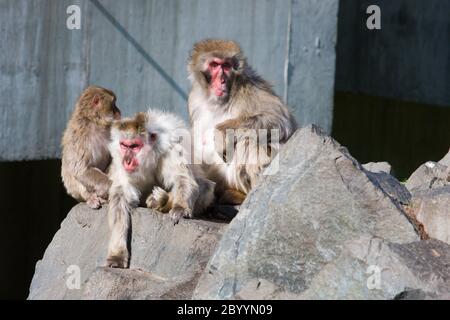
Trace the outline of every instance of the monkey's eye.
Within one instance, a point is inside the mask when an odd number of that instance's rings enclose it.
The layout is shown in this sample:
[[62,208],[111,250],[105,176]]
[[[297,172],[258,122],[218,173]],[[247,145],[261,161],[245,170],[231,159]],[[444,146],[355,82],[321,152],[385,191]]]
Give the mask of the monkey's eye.
[[213,61],[213,62],[210,63],[210,67],[212,68],[216,68],[220,65],[218,63]]
[[227,71],[231,69],[231,64],[229,63],[224,63],[222,66],[225,71]]
[[156,141],[157,137],[157,134],[155,133],[150,133],[150,134],[149,138],[151,142],[152,142]]

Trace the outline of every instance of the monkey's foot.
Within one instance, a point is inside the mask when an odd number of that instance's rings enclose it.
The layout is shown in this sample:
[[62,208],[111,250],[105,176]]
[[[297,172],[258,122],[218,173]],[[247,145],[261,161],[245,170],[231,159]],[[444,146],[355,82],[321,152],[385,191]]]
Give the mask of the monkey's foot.
[[163,189],[159,187],[155,187],[151,195],[147,198],[146,203],[147,207],[165,213],[169,212],[170,208],[170,197],[168,193]]
[[86,202],[89,207],[93,209],[98,209],[102,207],[102,205],[106,203],[108,201],[105,199],[100,197],[95,194],[92,194],[87,200],[87,202]]
[[113,268],[127,268],[129,267],[128,262],[128,256],[124,254],[120,255],[118,255],[108,256],[107,261],[107,266]]
[[181,207],[180,206],[176,206],[170,210],[169,215],[175,225],[178,223],[181,218],[192,218],[192,211]]
[[247,196],[243,193],[237,190],[233,189],[226,189],[228,190],[224,190],[224,191],[219,199],[219,204],[224,205],[238,205],[242,204],[246,197]]

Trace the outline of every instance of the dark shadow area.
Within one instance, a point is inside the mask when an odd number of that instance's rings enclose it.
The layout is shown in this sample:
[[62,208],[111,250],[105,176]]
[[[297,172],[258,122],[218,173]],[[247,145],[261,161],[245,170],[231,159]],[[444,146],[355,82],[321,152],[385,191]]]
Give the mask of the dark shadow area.
[[362,163],[374,161],[387,161],[392,165],[395,175],[401,180],[407,179],[414,170],[427,161],[438,161],[448,153],[450,145],[450,108],[427,105],[356,94],[336,92],[334,102],[334,113],[332,135],[338,142],[347,147],[353,156]]
[[60,174],[61,160],[48,160],[44,161],[10,162],[0,163],[0,193],[2,197],[0,203],[0,212],[2,219],[0,226],[0,249],[3,255],[3,262],[0,267],[0,299],[27,299],[29,287],[35,268],[36,262],[41,259],[47,246],[59,228],[61,222],[66,216],[70,209],[76,202],[67,195],[62,184]]
[[131,44],[142,56],[161,76],[183,99],[183,100],[187,101],[187,95],[184,91],[162,67],[154,60],[136,40],[108,11],[98,0],[89,0],[105,17]]

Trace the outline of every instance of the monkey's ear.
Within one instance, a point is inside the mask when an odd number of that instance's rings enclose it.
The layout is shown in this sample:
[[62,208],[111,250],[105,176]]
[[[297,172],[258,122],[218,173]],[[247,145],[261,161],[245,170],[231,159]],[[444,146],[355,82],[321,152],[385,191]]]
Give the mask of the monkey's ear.
[[96,94],[92,99],[91,104],[93,106],[97,106],[100,102],[100,96]]
[[235,55],[232,58],[233,69],[237,72],[240,73],[243,71],[246,62],[244,56],[243,58],[242,54],[239,53]]

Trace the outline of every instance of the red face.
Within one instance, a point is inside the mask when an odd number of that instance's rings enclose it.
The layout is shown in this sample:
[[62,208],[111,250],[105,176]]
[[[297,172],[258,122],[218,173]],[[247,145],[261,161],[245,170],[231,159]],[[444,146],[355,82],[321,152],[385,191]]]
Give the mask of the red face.
[[120,152],[123,160],[122,163],[125,170],[129,173],[134,172],[139,165],[139,162],[136,156],[143,147],[144,145],[142,138],[136,138],[134,139],[124,139],[120,141]]
[[208,64],[208,70],[211,77],[210,83],[210,87],[212,92],[215,96],[220,98],[228,95],[229,88],[228,83],[231,77],[232,67],[230,61],[224,59],[216,58],[212,58]]

